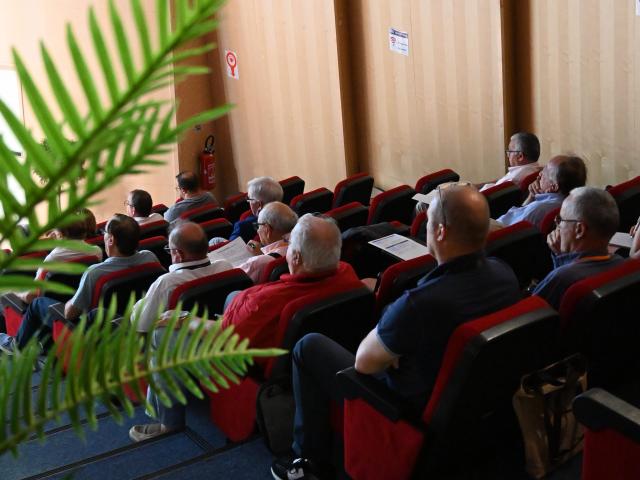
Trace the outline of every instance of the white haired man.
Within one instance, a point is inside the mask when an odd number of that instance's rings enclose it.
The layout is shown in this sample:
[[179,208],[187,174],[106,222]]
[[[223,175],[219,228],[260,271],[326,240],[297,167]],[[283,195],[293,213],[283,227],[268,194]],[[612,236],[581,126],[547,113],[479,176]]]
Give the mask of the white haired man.
[[242,237],[245,242],[247,242],[254,238],[256,234],[254,223],[258,221],[258,216],[262,208],[271,202],[282,201],[283,195],[282,186],[272,178],[264,176],[255,178],[249,181],[247,185],[247,197],[252,214],[245,219],[235,222],[233,230],[228,240],[233,240],[238,237]]

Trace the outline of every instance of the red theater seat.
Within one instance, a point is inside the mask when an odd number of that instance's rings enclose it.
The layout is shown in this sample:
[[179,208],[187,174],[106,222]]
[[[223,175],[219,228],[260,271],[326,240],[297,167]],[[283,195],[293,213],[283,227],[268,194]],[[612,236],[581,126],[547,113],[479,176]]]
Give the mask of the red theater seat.
[[314,212],[324,213],[328,211],[332,208],[333,194],[330,190],[322,187],[306,193],[298,195],[291,200],[290,205],[293,210],[300,216],[301,216],[307,213],[316,213]]
[[513,416],[512,397],[519,385],[521,376],[548,363],[550,353],[544,348],[557,327],[557,313],[540,298],[531,297],[496,313],[459,325],[450,338],[433,391],[420,419],[407,414],[396,394],[371,376],[359,374],[352,368],[338,373],[338,381],[345,397],[344,408],[344,460],[346,472],[353,478],[385,479],[438,478],[468,466],[475,469],[499,436],[501,415]]
[[260,283],[264,283],[279,280],[281,275],[285,273],[289,273],[287,261],[285,256],[278,258],[269,263],[263,268],[260,279]]
[[358,173],[347,178],[339,182],[334,189],[334,195],[332,208],[340,207],[353,202],[358,202],[363,205],[369,205],[374,179],[366,173]]
[[619,231],[628,231],[637,221],[640,216],[640,175],[632,179],[614,186],[607,187],[607,191],[613,196],[618,206],[620,213],[620,222]]
[[247,193],[240,193],[235,195],[234,195],[227,198],[224,203],[224,209],[225,217],[229,222],[234,223],[240,219],[240,215],[246,211],[250,209],[249,204],[247,198]]
[[511,207],[520,205],[522,201],[522,194],[520,188],[513,183],[514,182],[507,181],[489,188],[481,192],[486,198],[488,202],[490,210],[490,217],[495,219],[506,213]]
[[591,389],[575,398],[573,405],[573,410],[576,417],[585,427],[582,469],[582,480],[600,480],[604,479],[627,480],[636,480],[640,478],[640,411],[637,399],[631,404],[602,389]]
[[203,229],[209,240],[215,237],[229,238],[233,230],[233,225],[225,218],[218,218],[200,223],[200,225]]
[[[307,333],[314,332],[323,333],[354,352],[360,342],[372,327],[373,294],[366,286],[345,292],[323,291],[301,297],[289,303],[281,313],[278,328],[278,344],[290,352],[298,340]],[[210,393],[212,420],[231,441],[239,441],[246,438],[254,432],[256,408],[256,396],[261,380],[247,377],[238,384],[214,394]],[[264,379],[290,375],[291,367],[290,354],[268,360],[264,366]]]
[[161,204],[156,204],[152,206],[151,213],[157,213],[161,215],[165,215],[164,214],[168,209],[168,208],[165,204],[159,203]]
[[422,211],[417,214],[411,223],[410,232],[410,237],[418,238],[422,240],[426,240],[426,225],[428,220],[426,211]]
[[454,171],[450,169],[443,169],[421,177],[416,183],[415,187],[415,191],[422,194],[427,194],[441,184],[451,182],[457,182],[460,180],[460,176]]
[[302,194],[304,192],[305,182],[304,180],[297,176],[294,176],[281,180],[279,182],[283,189],[283,199],[281,203],[290,204],[292,199],[298,195]]
[[551,253],[545,239],[540,230],[528,222],[524,221],[491,232],[488,237],[485,248],[486,256],[491,257],[497,257],[509,264],[516,274],[521,288],[525,289],[530,285],[532,280],[541,281],[553,268]]
[[163,220],[159,220],[145,224],[140,226],[140,240],[153,237],[160,236],[166,237],[168,235],[168,231],[169,223]]
[[155,254],[162,266],[167,270],[172,263],[171,254],[164,249],[168,244],[167,238],[163,236],[157,236],[153,237],[147,238],[140,240],[138,250],[148,250]]
[[168,309],[174,309],[180,301],[182,302],[181,309],[189,311],[197,304],[199,308],[197,313],[201,316],[206,308],[210,319],[215,314],[221,314],[227,297],[231,292],[235,291],[244,290],[254,284],[244,271],[236,269],[226,271],[185,282],[174,289],[169,298]]
[[557,207],[546,214],[541,223],[539,228],[542,233],[545,237],[550,233],[556,228],[555,221],[556,217],[560,212],[560,207]]
[[367,219],[368,219],[369,209],[360,203],[358,202],[352,202],[340,207],[334,208],[326,212],[326,215],[332,218],[336,221],[341,232],[348,230],[349,228],[366,225]]
[[637,352],[640,344],[640,323],[637,318],[638,298],[640,298],[640,260],[630,259],[615,267],[576,283],[570,287],[564,295],[560,306],[561,328],[561,347],[567,352],[580,351],[587,359],[589,364],[588,387],[600,387],[613,390],[632,379],[640,378],[640,357]]
[[529,193],[528,188],[538,177],[540,172],[543,168],[539,168],[537,171],[533,172],[526,176],[518,182],[514,182],[520,189],[522,193],[522,201],[528,197]]
[[204,205],[187,210],[180,214],[180,218],[184,220],[188,220],[194,222],[199,223],[218,218],[222,218],[224,215],[224,210],[217,205],[213,203],[209,203]]
[[407,185],[401,185],[376,195],[372,200],[369,212],[368,224],[376,224],[382,222],[398,221],[406,225],[411,225],[412,221],[413,213],[416,201],[411,198],[415,195],[415,190]]

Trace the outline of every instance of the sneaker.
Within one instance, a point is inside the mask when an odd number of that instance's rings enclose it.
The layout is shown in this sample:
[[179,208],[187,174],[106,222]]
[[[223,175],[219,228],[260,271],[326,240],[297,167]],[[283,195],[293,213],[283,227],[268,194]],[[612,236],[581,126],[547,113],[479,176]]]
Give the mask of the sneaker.
[[133,442],[139,442],[150,439],[169,432],[172,431],[161,423],[152,423],[154,424],[133,425],[129,431],[129,436]]
[[274,479],[279,480],[307,480],[319,478],[314,475],[309,460],[302,458],[298,458],[292,461],[280,459],[275,461],[272,463],[271,472]]
[[0,350],[4,353],[9,355],[13,355],[16,351],[15,338],[5,333],[0,333]]

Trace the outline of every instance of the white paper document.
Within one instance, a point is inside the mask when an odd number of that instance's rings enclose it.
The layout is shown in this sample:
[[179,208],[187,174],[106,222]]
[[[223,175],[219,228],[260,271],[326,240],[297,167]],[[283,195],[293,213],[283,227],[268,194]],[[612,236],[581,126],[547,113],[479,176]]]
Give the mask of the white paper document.
[[403,260],[408,260],[422,256],[423,256],[429,253],[427,247],[409,238],[396,234],[392,234],[381,238],[367,242]]
[[247,247],[244,241],[241,237],[237,237],[237,238],[220,248],[208,253],[209,261],[225,260],[232,264],[235,267],[237,267],[253,256]]
[[609,244],[614,246],[619,247],[631,248],[633,237],[629,233],[623,232],[618,232],[613,235],[614,236],[610,239]]

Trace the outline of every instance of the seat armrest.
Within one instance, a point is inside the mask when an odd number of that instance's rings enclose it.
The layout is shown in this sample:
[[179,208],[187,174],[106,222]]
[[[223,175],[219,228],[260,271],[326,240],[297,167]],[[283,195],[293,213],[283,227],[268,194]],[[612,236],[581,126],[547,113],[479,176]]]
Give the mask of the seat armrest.
[[604,429],[613,429],[635,442],[640,444],[640,409],[616,396],[602,389],[594,388],[576,397],[573,403],[573,408],[576,416],[581,423],[591,430],[598,431]]
[[17,312],[22,314],[27,310],[28,304],[24,302],[14,293],[5,293],[1,298],[2,303],[3,307],[9,307]]
[[67,326],[75,327],[75,323],[70,321],[66,319],[64,314],[65,304],[61,302],[49,306],[48,311],[52,321],[59,321],[63,322]]
[[396,421],[406,416],[407,412],[403,399],[379,380],[370,375],[361,374],[356,371],[354,367],[350,367],[337,373],[337,380],[340,391],[345,399],[349,399],[360,398],[364,400],[386,417],[392,421]]

